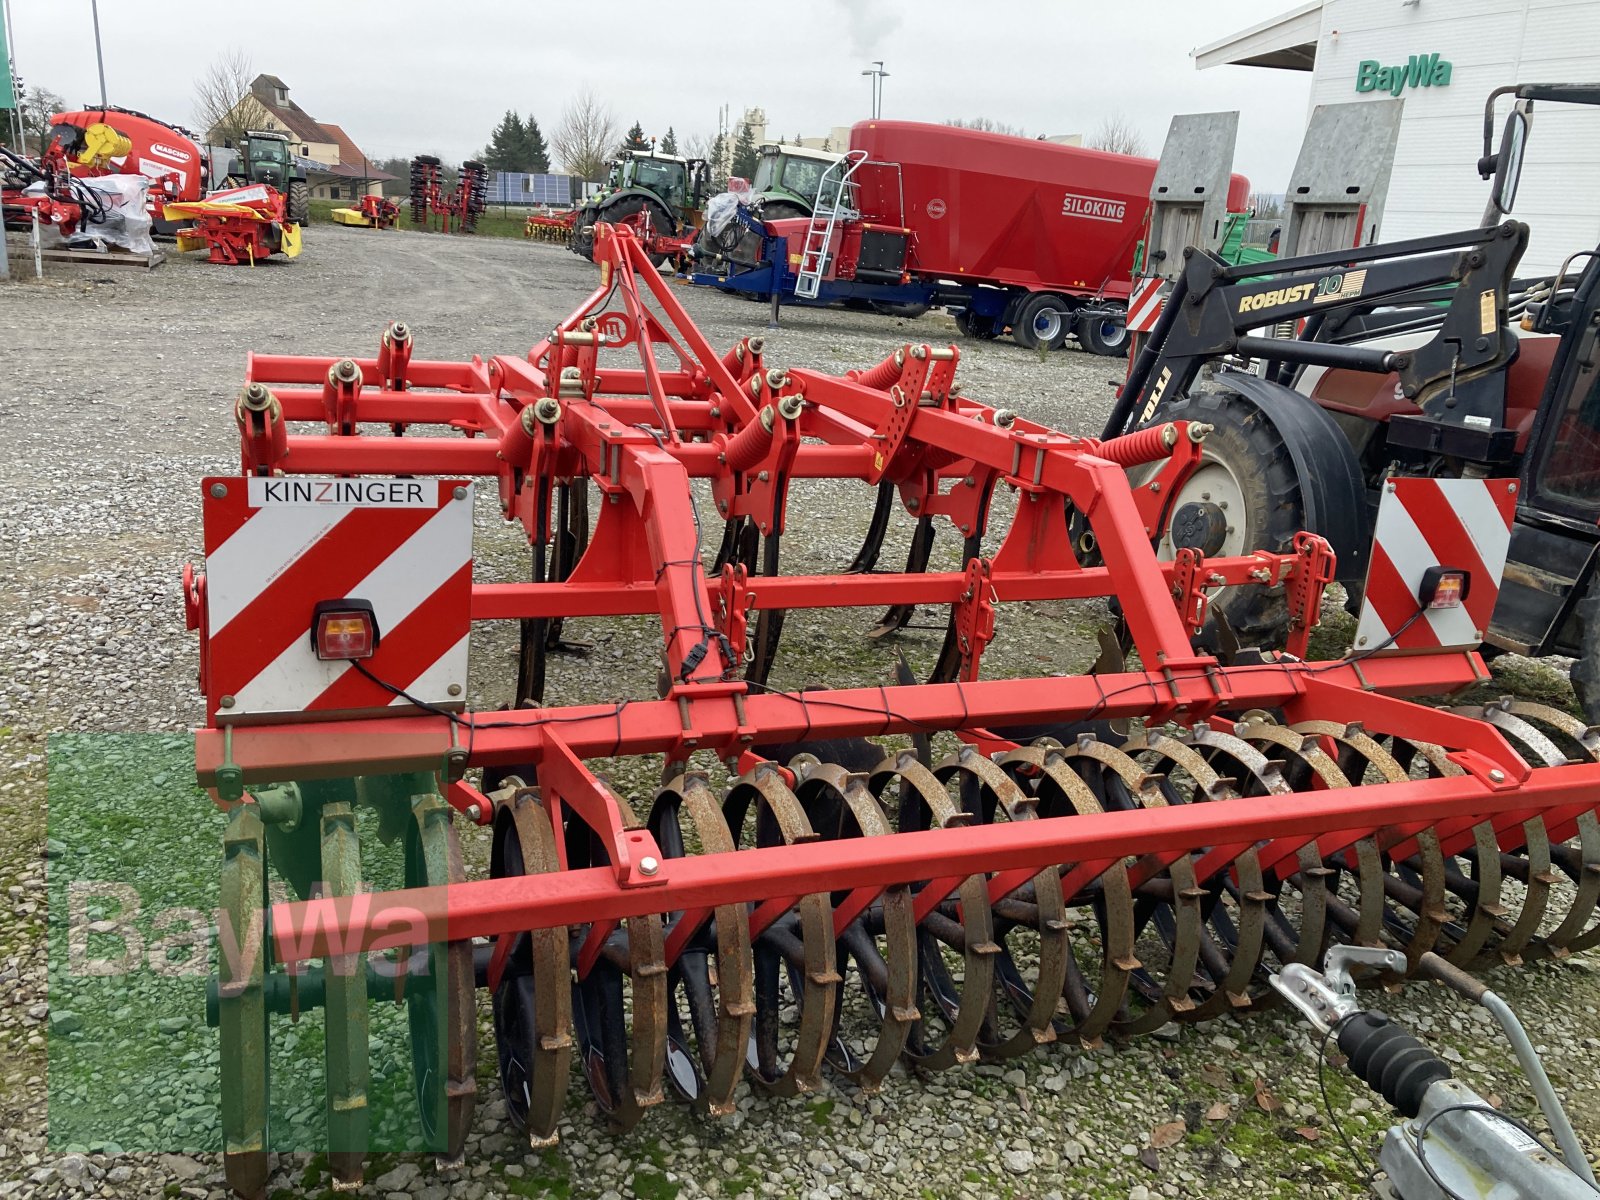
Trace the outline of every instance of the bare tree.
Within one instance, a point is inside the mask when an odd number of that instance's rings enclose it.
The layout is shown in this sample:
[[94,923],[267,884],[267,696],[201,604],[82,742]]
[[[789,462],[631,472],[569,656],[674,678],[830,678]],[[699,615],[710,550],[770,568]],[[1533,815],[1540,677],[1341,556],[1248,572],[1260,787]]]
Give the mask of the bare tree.
[[713,147],[713,137],[705,133],[696,133],[683,139],[681,153],[688,158],[708,159]]
[[262,105],[251,95],[250,86],[254,73],[250,58],[243,49],[235,48],[221,54],[195,82],[194,115],[203,137],[210,143],[238,146],[249,129],[262,127],[268,114]]
[[601,102],[587,87],[567,105],[551,133],[549,140],[568,173],[596,183],[602,179],[618,138],[617,122],[612,110]]
[[948,119],[944,123],[950,126],[985,132],[990,132],[1019,137],[1027,136],[1022,126],[1014,126],[982,116],[970,119]]
[[1145,153],[1145,144],[1142,136],[1132,124],[1119,112],[1105,117],[1094,134],[1085,141],[1086,147],[1118,154],[1137,156]]
[[54,116],[66,110],[61,96],[43,87],[35,86],[27,89],[19,98],[19,114],[21,121],[23,140],[22,153],[27,154],[31,153],[42,157],[45,151]]

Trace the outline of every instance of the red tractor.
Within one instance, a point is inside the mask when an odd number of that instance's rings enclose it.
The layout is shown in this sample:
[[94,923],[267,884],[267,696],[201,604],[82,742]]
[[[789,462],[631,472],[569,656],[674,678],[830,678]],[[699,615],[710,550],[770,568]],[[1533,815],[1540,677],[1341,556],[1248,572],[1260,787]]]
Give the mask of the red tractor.
[[[1233,268],[1205,251],[1186,250],[1185,269],[1120,393],[1105,435],[1186,419],[1213,427],[1194,462],[1139,479],[1143,516],[1163,559],[1285,549],[1300,529],[1317,531],[1331,543],[1352,601],[1365,600],[1359,646],[1381,573],[1420,570],[1402,545],[1445,553],[1466,565],[1488,545],[1505,559],[1503,586],[1467,632],[1488,651],[1573,657],[1572,682],[1589,721],[1600,722],[1600,392],[1595,366],[1600,334],[1600,250],[1577,251],[1553,279],[1520,282],[1513,276],[1527,241],[1527,226],[1509,219],[1534,104],[1537,100],[1600,105],[1600,85],[1528,85],[1495,90],[1486,107],[1481,175],[1494,182],[1483,228]],[[1440,552],[1441,530],[1422,519],[1395,544],[1385,547],[1379,505],[1409,480],[1491,480],[1509,479],[1516,511],[1508,533],[1486,518],[1470,523],[1454,549]],[[1215,638],[1258,648],[1280,642],[1288,620],[1283,587],[1224,590],[1211,606]],[[1427,617],[1381,640],[1403,651],[1425,644],[1435,617]],[[1497,151],[1492,147],[1497,98],[1516,98]],[[1220,364],[1210,383],[1190,390],[1207,364]],[[1257,336],[1285,323],[1298,337]]]

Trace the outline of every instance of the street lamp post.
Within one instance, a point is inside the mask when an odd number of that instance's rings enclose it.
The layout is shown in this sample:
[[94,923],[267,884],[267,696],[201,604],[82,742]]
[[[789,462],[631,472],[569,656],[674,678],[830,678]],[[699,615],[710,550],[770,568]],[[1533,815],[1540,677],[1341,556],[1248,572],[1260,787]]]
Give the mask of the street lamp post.
[[871,115],[874,119],[881,117],[882,89],[882,80],[890,74],[883,68],[884,64],[882,60],[876,60],[871,67],[861,72],[863,76],[873,76]]

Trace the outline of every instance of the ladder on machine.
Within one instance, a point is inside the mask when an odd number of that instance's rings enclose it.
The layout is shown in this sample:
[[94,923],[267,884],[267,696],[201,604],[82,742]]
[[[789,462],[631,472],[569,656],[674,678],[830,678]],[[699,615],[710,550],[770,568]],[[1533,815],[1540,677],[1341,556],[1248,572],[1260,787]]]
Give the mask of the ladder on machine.
[[844,157],[828,166],[820,179],[812,217],[802,247],[795,291],[797,297],[813,299],[819,295],[821,282],[826,272],[829,247],[838,218],[842,215],[856,215],[847,202],[850,181],[857,169],[867,161],[867,151],[849,150]]

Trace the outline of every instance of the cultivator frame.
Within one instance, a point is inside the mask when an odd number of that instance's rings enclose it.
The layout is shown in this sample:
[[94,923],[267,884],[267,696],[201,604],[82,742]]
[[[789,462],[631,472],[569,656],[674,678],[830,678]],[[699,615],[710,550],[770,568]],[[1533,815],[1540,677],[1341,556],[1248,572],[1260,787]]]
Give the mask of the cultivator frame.
[[446,191],[439,158],[429,155],[419,155],[411,161],[409,198],[412,225],[433,228],[448,234],[454,225],[458,232],[475,233],[478,218],[487,210],[488,172],[484,163],[473,160],[464,161],[459,168],[457,187]]
[[[509,1111],[536,1145],[554,1140],[575,1047],[602,1109],[624,1128],[673,1088],[710,1112],[728,1112],[740,1076],[778,1095],[814,1090],[825,1066],[873,1091],[901,1057],[928,1069],[1271,1005],[1270,962],[1317,964],[1329,939],[1400,945],[1412,966],[1431,947],[1458,963],[1567,953],[1600,943],[1600,737],[1561,712],[1519,702],[1450,712],[1408,702],[1487,680],[1475,650],[1304,662],[1333,562],[1324,541],[1303,535],[1291,553],[1158,562],[1149,540],[1160,484],[1194,457],[1207,430],[1181,421],[1104,441],[1061,434],[957,394],[955,348],[913,344],[848,377],[766,367],[757,337],[715,354],[626,229],[596,226],[600,287],[526,356],[450,363],[412,359],[410,334],[390,327],[374,360],[251,355],[238,413],[245,475],[495,479],[503,515],[526,529],[535,562],[531,583],[472,583],[470,620],[522,623],[516,705],[501,712],[416,704],[373,656],[357,712],[235,720],[212,661],[214,617],[199,577],[185,587],[199,629],[209,725],[196,734],[197,774],[231,811],[224,893],[237,929],[259,918],[266,827],[296,815],[325,780],[392,781],[354,794],[381,807],[398,796],[409,847],[406,890],[357,895],[343,794],[320,808],[322,895],[271,906],[270,937],[217,987],[225,1053],[224,1116],[230,1182],[246,1196],[265,1185],[265,1106],[252,1093],[266,1011],[285,1011],[279,971],[320,974],[329,1022],[364,1019],[364,995],[429,996],[441,1023],[413,1022],[419,1078],[439,1076],[443,1091],[419,1098],[438,1150],[459,1154],[475,1096],[475,984],[493,992]],[[947,639],[929,683],[788,693],[765,684],[786,609],[887,606],[878,633],[903,626],[914,604],[950,605]],[[979,675],[1001,603],[1115,595],[1142,668],[1109,661],[1094,675],[988,680]],[[552,708],[542,705],[544,662],[565,617],[660,615],[661,698]],[[846,576],[778,575],[791,480],[851,478],[879,488],[868,542]],[[1222,664],[1190,645],[1219,586],[1282,586],[1296,614],[1291,652]],[[328,1061],[335,1180],[359,1179],[364,1041],[348,1037]],[[661,756],[663,787],[643,814],[587,764],[632,754]],[[449,811],[495,829],[490,880],[464,880]],[[874,572],[896,498],[919,521],[905,572]],[[917,745],[854,764],[820,761],[824,744],[889,735]],[[992,554],[982,552],[992,496],[1002,483],[1018,492],[1016,517]],[[726,524],[716,572],[705,570],[696,479]],[[964,570],[927,570],[935,518],[961,534]],[[331,962],[406,963],[394,982],[332,981]],[[1094,534],[1100,567],[1079,565],[1068,510]],[[731,773],[720,802],[703,771],[714,757]],[[927,737],[954,732],[961,747],[932,762]],[[1134,718],[1145,728],[1107,740],[1106,722]],[[815,753],[775,762],[771,747],[798,742]],[[1125,469],[1142,463],[1156,472],[1135,492]],[[592,538],[583,496],[601,497]]]

